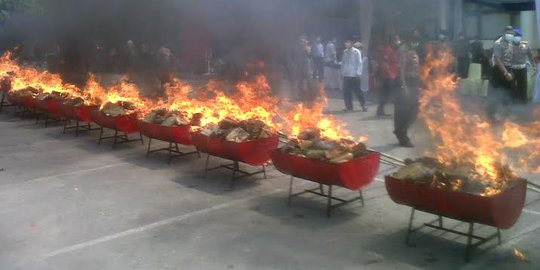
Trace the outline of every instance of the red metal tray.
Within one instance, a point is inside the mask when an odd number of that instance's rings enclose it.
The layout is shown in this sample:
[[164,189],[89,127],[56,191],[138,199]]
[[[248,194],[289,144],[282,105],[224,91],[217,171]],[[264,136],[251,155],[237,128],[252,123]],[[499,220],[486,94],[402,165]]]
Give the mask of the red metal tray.
[[487,197],[481,196],[460,191],[455,191],[437,188],[426,184],[418,183],[413,181],[396,179],[390,176],[385,177],[386,188],[392,200],[399,204],[406,205],[425,212],[467,222],[479,223],[502,229],[507,229],[513,226],[521,214],[525,202],[527,183],[525,180],[519,180],[516,185],[496,195]]
[[11,80],[9,78],[3,77],[5,78],[0,79],[0,92],[4,91],[7,92],[10,90],[11,90]]
[[189,125],[185,125],[170,127],[162,126],[157,124],[149,123],[139,120],[139,124],[140,132],[147,137],[167,142],[178,143],[185,145],[193,145],[191,138],[190,130],[191,126]]
[[239,161],[254,166],[260,166],[270,161],[270,151],[277,148],[279,141],[278,135],[267,138],[243,142],[232,142],[209,136],[205,136],[199,132],[195,132],[191,134],[192,141],[199,151],[215,156],[234,161]]
[[34,109],[37,107],[36,106],[33,100],[35,99],[33,97],[25,96],[16,96],[11,93],[8,92],[7,98],[10,103],[14,105],[23,106],[21,107],[26,107],[29,109]]
[[139,132],[138,121],[137,113],[133,113],[128,115],[124,115],[113,117],[114,116],[109,116],[104,113],[100,111],[98,107],[97,107],[90,111],[91,116],[94,122],[102,127],[104,127],[126,133],[132,133]]
[[47,98],[49,99],[41,100],[37,99],[33,99],[33,101],[36,107],[51,114],[59,116],[62,116],[62,112],[60,107],[64,100],[59,99]]
[[380,165],[380,154],[377,152],[372,152],[367,155],[360,157],[344,163],[337,164],[324,161],[306,158],[288,154],[276,149],[271,152],[272,161],[277,170],[285,174],[323,184],[328,185],[334,185],[346,188],[352,190],[359,190],[372,183],[376,176]]
[[62,103],[58,106],[60,106],[60,111],[63,116],[70,120],[75,120],[82,121],[88,123],[93,123],[93,120],[91,115],[91,111],[99,108],[99,105],[94,105],[86,106],[88,105],[80,106],[76,107],[68,104]]

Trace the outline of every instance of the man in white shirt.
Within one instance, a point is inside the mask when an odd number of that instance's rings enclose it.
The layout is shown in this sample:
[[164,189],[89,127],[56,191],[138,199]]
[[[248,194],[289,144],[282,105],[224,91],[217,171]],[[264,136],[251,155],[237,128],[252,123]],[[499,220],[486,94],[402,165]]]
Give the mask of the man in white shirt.
[[349,112],[353,110],[353,92],[357,96],[364,112],[367,112],[367,108],[365,103],[365,99],[362,91],[361,90],[360,79],[362,75],[363,62],[362,61],[362,55],[361,51],[353,47],[353,43],[351,39],[348,39],[345,43],[346,48],[343,53],[341,65],[341,72],[343,79],[343,86],[345,106],[345,111]]
[[324,45],[322,44],[322,40],[320,36],[317,36],[313,45],[312,54],[314,70],[313,75],[313,79],[318,79],[321,83],[323,79],[324,67],[324,58],[325,54],[324,49]]

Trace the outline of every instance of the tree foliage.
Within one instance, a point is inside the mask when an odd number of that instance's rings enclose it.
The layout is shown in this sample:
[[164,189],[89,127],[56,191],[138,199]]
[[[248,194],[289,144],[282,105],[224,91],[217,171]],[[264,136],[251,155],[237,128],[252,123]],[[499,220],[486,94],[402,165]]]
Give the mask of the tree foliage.
[[38,10],[41,6],[41,2],[38,0],[0,0],[0,23],[4,23],[8,18],[14,14]]

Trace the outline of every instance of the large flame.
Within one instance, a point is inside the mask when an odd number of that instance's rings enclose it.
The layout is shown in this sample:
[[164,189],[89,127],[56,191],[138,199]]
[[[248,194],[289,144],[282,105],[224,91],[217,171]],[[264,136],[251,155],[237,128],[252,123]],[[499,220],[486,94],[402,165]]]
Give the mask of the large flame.
[[[508,121],[504,126],[504,130],[500,133],[479,115],[467,114],[463,109],[457,97],[457,81],[454,75],[449,72],[454,60],[450,50],[438,51],[430,49],[428,53],[426,63],[422,70],[421,76],[426,88],[422,93],[420,100],[420,116],[424,121],[434,141],[435,151],[431,154],[444,164],[451,165],[455,164],[470,165],[474,166],[476,178],[491,182],[491,187],[500,187],[505,179],[501,178],[502,164],[516,165],[519,169],[533,171],[539,171],[539,145],[538,137],[533,140],[528,132],[536,130],[530,126],[522,126]],[[515,160],[505,153],[507,149],[528,149],[528,154],[524,156],[524,152],[518,152],[521,158],[517,158],[517,165]],[[499,192],[495,189],[485,191],[490,194]]]
[[238,121],[252,119],[260,120],[276,131],[282,131],[290,137],[295,138],[303,131],[309,129],[319,129],[322,137],[332,140],[348,139],[358,141],[365,141],[367,137],[353,138],[343,122],[324,114],[324,110],[327,104],[327,99],[323,94],[311,107],[304,104],[293,105],[272,95],[272,90],[266,78],[262,75],[253,76],[254,80],[239,82],[232,91],[225,91],[219,82],[211,82],[205,87],[197,89],[177,78],[173,78],[172,82],[165,85],[165,98],[158,100],[154,100],[141,96],[139,88],[126,76],[117,84],[110,87],[105,87],[90,73],[86,86],[80,89],[72,85],[63,83],[59,75],[20,65],[9,52],[0,57],[0,77],[10,77],[12,85],[12,91],[20,91],[32,87],[43,93],[61,92],[68,93],[68,98],[83,98],[85,105],[100,105],[102,109],[107,103],[129,103],[139,113],[139,117],[144,118],[151,110],[162,109],[180,112],[191,118],[198,114],[201,127],[218,123],[228,117]]

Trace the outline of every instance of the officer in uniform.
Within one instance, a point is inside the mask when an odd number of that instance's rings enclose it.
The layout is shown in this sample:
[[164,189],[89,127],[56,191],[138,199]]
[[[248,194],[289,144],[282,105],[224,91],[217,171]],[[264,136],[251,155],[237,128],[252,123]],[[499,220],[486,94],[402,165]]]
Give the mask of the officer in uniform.
[[527,69],[529,66],[533,69],[533,73],[536,73],[536,64],[530,47],[529,42],[522,39],[522,34],[520,29],[514,29],[515,34],[512,46],[513,48],[510,68],[512,73],[514,77],[514,88],[512,94],[513,101],[519,104],[526,104],[528,99],[528,82]]

